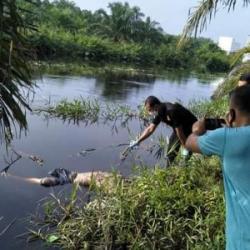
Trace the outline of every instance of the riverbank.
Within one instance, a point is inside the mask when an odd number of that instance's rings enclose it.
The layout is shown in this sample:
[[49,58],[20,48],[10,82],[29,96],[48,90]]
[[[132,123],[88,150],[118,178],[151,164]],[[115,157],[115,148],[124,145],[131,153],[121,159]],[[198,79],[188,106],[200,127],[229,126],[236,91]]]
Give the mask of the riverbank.
[[39,224],[43,229],[37,233],[33,233],[32,237],[37,237],[47,242],[65,249],[111,248],[120,249],[162,249],[167,246],[171,249],[224,249],[224,206],[221,175],[218,159],[213,158],[193,157],[188,168],[184,168],[176,166],[166,170],[158,168],[151,170],[138,168],[135,172],[136,176],[131,183],[126,183],[118,177],[114,177],[116,181],[113,189],[106,192],[104,187],[93,187],[89,192],[91,202],[85,204],[76,199],[76,187],[72,192],[71,198],[66,201],[60,200],[60,205],[54,200],[47,201],[44,205],[46,220],[38,220]]
[[219,76],[224,77],[225,73],[219,73],[213,74],[209,72],[202,72],[193,70],[181,69],[175,70],[177,69],[166,68],[158,66],[159,67],[145,67],[137,65],[131,64],[120,64],[98,63],[93,63],[81,61],[57,61],[51,60],[53,61],[36,61],[31,63],[32,67],[33,76],[38,77],[42,75],[75,76],[81,76],[103,78],[101,79],[114,81],[117,80],[130,80],[149,83],[154,82],[156,78],[161,78],[163,79],[167,77],[170,80],[177,81],[183,78],[190,77],[194,76],[203,81],[206,79],[209,81],[214,79],[214,76]]
[[[40,214],[39,226],[41,230],[32,233],[31,237],[39,238],[48,243],[67,249],[109,248],[124,249],[161,249],[167,246],[171,249],[224,249],[224,205],[220,164],[218,158],[211,158],[194,155],[186,167],[180,167],[179,160],[172,168],[162,169],[157,166],[152,169],[145,167],[136,167],[131,182],[125,182],[114,174],[115,188],[107,191],[106,186],[98,187],[92,186],[85,197],[89,197],[89,203],[81,202],[81,195],[77,197],[77,187],[73,188],[72,195],[68,198],[62,197],[57,200],[49,200],[44,203],[44,214]],[[225,115],[227,105],[226,98],[212,101],[193,103],[191,108],[199,117],[208,112],[213,117]]]

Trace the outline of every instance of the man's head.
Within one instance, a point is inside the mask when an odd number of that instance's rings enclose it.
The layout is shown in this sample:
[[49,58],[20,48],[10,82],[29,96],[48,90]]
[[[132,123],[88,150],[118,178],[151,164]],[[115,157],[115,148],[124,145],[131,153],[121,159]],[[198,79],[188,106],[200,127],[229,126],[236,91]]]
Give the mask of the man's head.
[[158,108],[161,103],[159,99],[157,97],[153,96],[149,96],[145,101],[145,106],[146,110],[150,113],[154,113],[153,112],[158,110]]
[[234,126],[236,127],[240,126],[247,125],[250,120],[250,85],[243,85],[245,86],[241,86],[230,92],[229,96],[230,98],[228,121],[230,125],[230,126]]
[[238,87],[246,85],[250,85],[250,73],[244,73],[246,74],[242,74],[239,79],[238,83]]

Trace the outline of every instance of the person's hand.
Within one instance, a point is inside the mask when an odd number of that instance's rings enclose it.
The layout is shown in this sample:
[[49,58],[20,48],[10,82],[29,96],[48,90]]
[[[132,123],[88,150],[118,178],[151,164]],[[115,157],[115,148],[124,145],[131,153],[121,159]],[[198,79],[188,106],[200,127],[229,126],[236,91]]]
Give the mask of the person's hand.
[[181,153],[182,157],[186,158],[188,156],[189,152],[186,148],[182,147],[181,149]]
[[197,121],[193,124],[192,129],[192,133],[196,134],[197,135],[201,135],[205,133],[206,131],[205,123],[205,119],[202,119]]
[[138,140],[131,140],[129,146],[130,149],[133,149],[137,147],[138,145],[139,147],[139,143]]

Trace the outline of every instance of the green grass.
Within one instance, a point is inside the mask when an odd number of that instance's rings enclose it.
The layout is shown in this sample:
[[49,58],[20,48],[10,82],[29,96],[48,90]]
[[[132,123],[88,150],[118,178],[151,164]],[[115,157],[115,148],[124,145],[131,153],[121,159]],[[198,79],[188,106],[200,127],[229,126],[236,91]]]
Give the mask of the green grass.
[[43,111],[49,112],[48,113],[50,114],[63,119],[63,120],[67,120],[76,122],[82,120],[89,120],[93,122],[97,121],[99,116],[100,110],[100,105],[97,100],[92,100],[86,99],[80,98],[82,99],[76,99],[69,103],[66,99],[59,102],[58,104],[53,107],[48,107],[48,109]]
[[189,105],[190,110],[199,118],[205,118],[203,117],[212,118],[218,118],[225,117],[226,113],[228,110],[228,98],[229,97],[225,96],[223,98],[217,99],[213,101],[207,100],[209,101],[192,101]]
[[61,199],[53,199],[45,204],[43,225],[39,233],[33,233],[33,235],[51,244],[55,244],[62,249],[224,249],[224,204],[221,185],[221,176],[218,162],[216,158],[206,159],[193,157],[188,168],[174,167],[163,169],[157,168],[153,170],[138,168],[133,181],[127,182],[119,177],[114,177],[114,183],[113,188],[108,190],[104,187],[94,188],[90,191],[91,199],[89,203],[76,202],[75,188],[73,198],[64,203]]

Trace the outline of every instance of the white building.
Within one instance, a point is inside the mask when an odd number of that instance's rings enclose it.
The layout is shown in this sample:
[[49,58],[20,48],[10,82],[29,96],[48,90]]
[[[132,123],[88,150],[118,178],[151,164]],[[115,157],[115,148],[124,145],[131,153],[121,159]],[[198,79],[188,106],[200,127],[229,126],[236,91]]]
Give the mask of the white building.
[[243,56],[242,61],[243,63],[249,61],[250,61],[250,53],[245,53]]
[[222,36],[223,37],[219,37],[219,40],[218,45],[221,49],[225,51],[229,54],[232,52],[233,52],[239,49],[240,48],[240,44],[235,41],[234,38],[230,37],[226,37]]
[[[250,53],[245,53],[243,56],[242,61],[243,63],[246,62],[250,61]],[[248,35],[245,46],[247,47],[250,46],[250,35]]]
[[250,44],[250,35],[248,35],[245,46],[249,46]]

